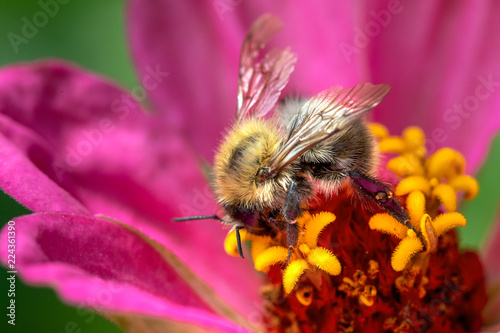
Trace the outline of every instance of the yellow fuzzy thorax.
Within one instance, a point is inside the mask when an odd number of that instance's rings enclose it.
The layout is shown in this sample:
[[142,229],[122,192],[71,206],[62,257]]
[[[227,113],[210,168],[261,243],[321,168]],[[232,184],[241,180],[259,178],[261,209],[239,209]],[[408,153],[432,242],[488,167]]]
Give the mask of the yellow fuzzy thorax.
[[282,140],[279,129],[271,122],[258,119],[248,119],[244,123],[238,124],[227,134],[215,157],[214,168],[214,180],[215,190],[220,204],[242,205],[247,207],[258,208],[271,207],[278,204],[287,185],[290,181],[290,176],[285,169],[280,176],[261,184],[256,181],[257,174],[261,168],[268,166],[270,161],[278,151]]

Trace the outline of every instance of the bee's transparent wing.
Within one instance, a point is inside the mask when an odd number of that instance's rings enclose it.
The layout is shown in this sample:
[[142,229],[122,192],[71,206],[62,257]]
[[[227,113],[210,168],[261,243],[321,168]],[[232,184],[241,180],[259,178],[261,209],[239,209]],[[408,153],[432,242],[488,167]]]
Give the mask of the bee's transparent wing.
[[310,148],[334,134],[347,128],[351,123],[376,106],[383,100],[390,90],[390,85],[373,85],[369,83],[363,83],[351,88],[344,89],[340,86],[331,87],[320,93],[311,99],[303,105],[295,119],[296,123],[289,127],[290,131],[286,140],[276,157],[271,161],[270,170],[272,174],[274,174],[300,156]]
[[240,61],[238,86],[237,107],[235,117],[235,122],[240,122],[251,115],[261,117],[267,114],[275,105],[283,88],[286,84],[293,70],[296,59],[296,55],[291,53],[289,49],[282,50],[274,49],[269,52],[259,61],[257,61],[260,51],[275,33],[280,29],[282,25],[279,19],[269,14],[264,14],[255,21],[251,27],[243,43]]

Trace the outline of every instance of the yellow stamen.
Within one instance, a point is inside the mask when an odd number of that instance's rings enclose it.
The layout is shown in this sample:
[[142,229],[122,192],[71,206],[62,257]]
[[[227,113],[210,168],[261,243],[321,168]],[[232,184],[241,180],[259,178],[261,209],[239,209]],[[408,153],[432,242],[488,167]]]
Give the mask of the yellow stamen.
[[312,286],[311,285],[307,285],[297,290],[295,294],[297,299],[301,304],[305,306],[309,306],[312,303],[314,291]]
[[407,237],[402,240],[396,248],[392,256],[391,260],[391,264],[392,268],[396,271],[402,271],[407,265],[410,261],[413,256],[419,252],[423,250],[423,245],[419,239],[415,237]]
[[317,247],[318,238],[323,229],[329,224],[335,221],[335,215],[329,212],[321,212],[313,216],[312,220],[308,222],[305,226],[304,240],[307,245],[311,248]]
[[424,214],[421,219],[420,222],[420,228],[423,239],[424,239],[426,251],[430,252],[434,252],[434,251],[437,247],[438,240],[438,236],[437,236],[429,215],[428,214]]
[[378,274],[380,269],[379,264],[377,261],[371,260],[369,261],[368,276],[370,279],[374,279],[376,278]]
[[453,187],[456,191],[465,191],[465,196],[463,197],[467,200],[471,200],[477,196],[479,190],[479,186],[476,180],[472,177],[468,175],[460,175],[453,178],[448,184]]
[[284,247],[278,246],[273,246],[268,248],[258,255],[255,260],[254,264],[256,270],[261,271],[265,271],[273,265],[281,262],[282,264],[286,260],[288,253],[288,249]]
[[431,189],[429,183],[426,178],[419,176],[410,176],[400,181],[395,190],[396,195],[401,196],[408,194],[413,191],[419,191],[423,192],[426,196],[430,196]]
[[371,306],[373,305],[375,300],[375,296],[377,295],[377,291],[375,287],[370,285],[366,285],[363,291],[359,297],[359,301],[363,304],[367,306]]
[[375,137],[380,139],[388,137],[389,133],[386,127],[380,124],[376,123],[371,123],[367,125],[370,130]]
[[414,154],[405,154],[391,159],[387,164],[387,169],[394,172],[398,177],[402,178],[410,176],[424,176],[424,170],[421,158]]
[[311,250],[307,244],[303,243],[299,245],[299,249],[306,257],[310,252]]
[[[233,230],[226,236],[224,243],[224,248],[226,253],[232,256],[238,257],[240,256],[238,250],[236,236],[236,232],[237,231]],[[243,242],[249,240],[249,235],[244,229],[239,231],[240,232],[241,242]]]
[[310,222],[311,221],[313,217],[312,216],[308,211],[304,210],[304,211],[300,217],[298,218],[297,219],[297,224],[299,228],[299,230],[302,230],[306,224]]
[[336,275],[340,274],[341,270],[341,266],[339,261],[335,255],[327,249],[320,247],[312,249],[307,257],[307,260],[310,264],[315,266],[331,275]]
[[459,213],[454,212],[452,213],[448,213],[442,214],[436,217],[433,223],[434,228],[437,236],[442,236],[448,231],[458,226],[462,226],[462,227],[466,226],[466,220],[463,215]]
[[411,218],[412,223],[416,228],[416,222],[420,222],[421,217],[425,214],[425,206],[426,202],[424,194],[420,191],[412,191],[408,196],[406,202],[407,210]]
[[392,136],[394,137],[387,137],[382,140],[379,144],[379,148],[381,152],[386,152],[397,153],[401,154],[404,153],[407,147],[405,141],[399,137],[398,137]]
[[271,237],[267,236],[253,236],[253,240],[251,246],[251,255],[254,263],[255,263],[258,256],[265,250],[270,247],[271,243]]
[[369,225],[370,229],[374,229],[388,234],[392,235],[401,239],[405,238],[407,233],[407,228],[390,215],[386,213],[380,213],[371,217],[369,221]]
[[462,174],[465,169],[465,160],[463,156],[455,150],[448,148],[442,148],[436,152],[427,160],[426,165],[429,177],[435,177],[439,179],[443,178],[451,170],[455,170],[457,174]]
[[440,184],[433,189],[432,193],[432,197],[435,198],[439,199],[440,202],[444,205],[445,209],[449,212],[453,212],[456,210],[457,206],[457,199],[456,194],[454,188],[447,184]]
[[283,277],[283,285],[285,293],[288,294],[292,291],[302,275],[309,267],[305,259],[300,259],[289,263],[284,272]]
[[[425,135],[422,130],[418,127],[413,126],[405,129],[403,133],[403,136],[407,144],[409,149],[413,150],[417,150],[423,148],[425,143]],[[424,149],[424,153],[425,155],[425,151]]]

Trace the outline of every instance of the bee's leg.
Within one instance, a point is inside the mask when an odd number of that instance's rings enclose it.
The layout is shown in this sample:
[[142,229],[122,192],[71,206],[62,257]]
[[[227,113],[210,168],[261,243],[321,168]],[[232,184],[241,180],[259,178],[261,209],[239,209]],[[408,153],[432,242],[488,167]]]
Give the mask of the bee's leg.
[[302,204],[306,198],[310,196],[313,192],[312,185],[306,176],[300,175],[294,178],[289,188],[285,202],[281,211],[286,223],[288,253],[286,261],[282,266],[282,268],[286,267],[291,257],[293,250],[297,243],[299,230],[296,221],[302,214]]
[[291,257],[294,248],[297,243],[298,239],[298,235],[299,231],[297,223],[296,222],[294,223],[287,223],[287,237],[288,253],[287,257],[285,261],[281,266],[283,270],[287,265]]
[[285,203],[282,209],[283,216],[288,223],[295,221],[302,211],[301,204],[301,196],[296,184],[293,180],[288,191]]
[[409,229],[413,230],[420,237],[421,237],[420,233],[411,225],[410,218],[405,210],[400,203],[397,198],[395,198],[391,188],[376,178],[371,176],[354,171],[348,171],[353,187],[362,199],[368,199],[384,210]]

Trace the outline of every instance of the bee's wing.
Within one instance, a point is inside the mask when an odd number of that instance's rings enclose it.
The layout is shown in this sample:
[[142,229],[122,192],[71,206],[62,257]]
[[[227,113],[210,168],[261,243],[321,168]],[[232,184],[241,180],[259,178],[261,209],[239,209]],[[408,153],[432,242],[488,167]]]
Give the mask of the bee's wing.
[[340,86],[331,87],[320,93],[304,104],[300,110],[298,115],[295,119],[296,123],[290,127],[290,132],[287,138],[276,157],[271,161],[270,170],[272,174],[274,174],[300,156],[310,148],[334,134],[347,128],[351,123],[376,106],[383,100],[390,90],[390,85],[373,85],[369,83],[363,83],[351,88],[344,89]]
[[247,117],[251,115],[261,117],[268,113],[275,105],[282,90],[288,81],[290,75],[293,70],[296,59],[296,55],[291,53],[289,49],[282,50],[274,49],[267,53],[259,62],[257,61],[260,51],[274,34],[280,29],[282,25],[279,19],[269,14],[265,14],[260,17],[254,22],[247,35],[243,43],[240,61],[238,86],[237,107],[235,117],[235,122],[240,122]]

